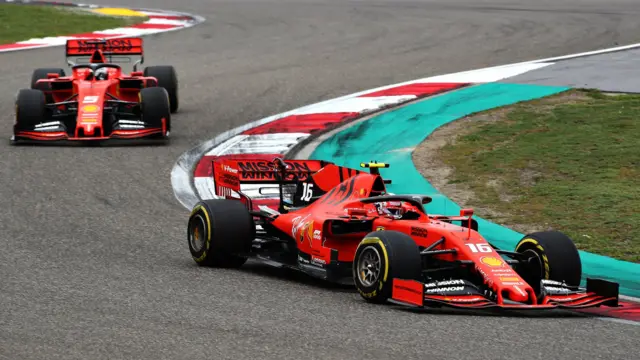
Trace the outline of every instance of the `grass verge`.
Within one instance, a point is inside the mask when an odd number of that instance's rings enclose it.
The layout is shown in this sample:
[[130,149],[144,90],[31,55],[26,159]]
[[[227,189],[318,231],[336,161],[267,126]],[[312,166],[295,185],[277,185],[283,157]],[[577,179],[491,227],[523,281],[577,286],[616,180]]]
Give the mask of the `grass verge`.
[[[464,206],[478,206],[478,215],[521,232],[557,229],[572,237],[580,249],[634,262],[640,262],[640,95],[608,95],[594,90],[572,90],[558,95],[477,114],[461,121],[457,135],[453,135],[434,153],[450,172],[445,187],[453,187],[466,195],[453,200]],[[444,188],[439,190],[450,196]]]
[[121,27],[145,21],[145,18],[135,17],[129,18],[113,17],[94,14],[72,8],[64,8],[49,6],[42,6],[7,4],[0,4],[0,44],[5,44],[37,38],[49,37],[82,33]]

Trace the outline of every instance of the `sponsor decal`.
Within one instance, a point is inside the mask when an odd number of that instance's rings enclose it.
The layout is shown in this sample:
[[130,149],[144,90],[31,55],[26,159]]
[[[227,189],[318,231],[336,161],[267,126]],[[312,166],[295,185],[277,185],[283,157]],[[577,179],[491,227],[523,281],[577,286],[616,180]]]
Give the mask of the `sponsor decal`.
[[310,263],[309,260],[302,258],[304,257],[298,256],[298,262],[304,264],[308,264]]
[[517,277],[499,277],[500,281],[507,282],[518,282],[521,280]]
[[[280,178],[280,174],[276,175],[275,170],[278,168],[274,162],[266,161],[238,161],[238,167],[241,172],[242,179],[261,180],[277,180]],[[285,178],[282,180],[289,181],[297,180],[300,181],[306,181],[312,171],[308,163],[297,161],[284,161],[286,167]]]
[[560,293],[567,293],[571,292],[571,290],[566,288],[558,287],[545,287],[545,290],[549,292]]
[[503,282],[503,285],[516,286],[521,286],[526,285],[522,282]]
[[316,240],[321,240],[322,236],[322,234],[320,230],[315,230],[313,233],[313,239]]
[[[82,103],[86,104],[90,104],[97,103],[97,102],[99,98],[98,96],[85,96],[82,101]],[[86,87],[90,87],[93,86],[89,83],[88,83]],[[97,112],[97,109],[96,110]]]
[[223,170],[224,170],[233,174],[238,174],[238,169],[235,169],[227,165],[224,165],[222,166]]
[[425,238],[427,237],[427,230],[420,227],[413,227],[412,225],[411,230],[411,235]]
[[303,240],[303,234],[305,229],[308,225],[307,219],[312,215],[308,214],[304,216],[296,216],[292,221],[292,236],[294,239],[298,239],[298,235],[301,243]]
[[125,52],[133,50],[133,42],[129,39],[111,39],[106,41],[106,43],[97,43],[92,40],[77,40],[78,47],[78,51],[83,53],[88,52],[92,52],[98,49],[107,52]]
[[238,178],[235,176],[228,174],[222,174],[221,178],[222,182],[226,184],[235,188],[239,187],[240,183]]
[[491,272],[494,273],[513,273],[513,270],[509,268],[504,268],[506,269],[491,269]]
[[477,271],[482,275],[486,284],[490,287],[494,286],[493,285],[493,281],[492,278],[479,267],[476,267]]
[[312,255],[311,263],[315,265],[319,265],[323,266],[326,265],[326,261],[324,259],[313,256]]
[[82,111],[88,113],[97,113],[99,109],[97,105],[85,105],[84,107],[83,105]]
[[548,280],[545,279],[541,280],[542,284],[547,285],[564,286],[565,284],[565,283],[557,281],[552,280]]
[[375,230],[376,231],[381,231],[385,230],[385,227],[381,226],[377,226]]
[[502,267],[506,264],[505,263],[502,259],[495,257],[482,257],[480,260],[482,263],[491,267]]
[[456,280],[451,280],[436,282],[437,286],[458,285],[463,285],[466,283],[462,280],[458,280],[460,279]]
[[459,286],[457,287],[446,287],[430,288],[425,290],[426,293],[441,293],[452,292],[461,291],[465,289],[465,287],[463,286]]
[[[89,117],[83,116],[82,119],[82,123],[88,124],[89,123],[93,124],[98,122],[97,117]],[[93,115],[95,114],[90,114]]]

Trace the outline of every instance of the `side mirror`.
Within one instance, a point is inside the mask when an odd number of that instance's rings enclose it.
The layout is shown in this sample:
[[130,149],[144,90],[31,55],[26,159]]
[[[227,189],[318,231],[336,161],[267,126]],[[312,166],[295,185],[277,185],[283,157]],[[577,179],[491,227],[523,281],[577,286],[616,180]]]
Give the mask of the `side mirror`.
[[461,209],[460,212],[460,216],[472,216],[474,214],[474,210],[472,209]]
[[59,74],[55,73],[47,73],[47,78],[50,79],[55,79],[59,78]]
[[134,77],[140,76],[140,77],[144,76],[144,72],[142,71],[133,71],[132,73],[131,71],[131,76]]

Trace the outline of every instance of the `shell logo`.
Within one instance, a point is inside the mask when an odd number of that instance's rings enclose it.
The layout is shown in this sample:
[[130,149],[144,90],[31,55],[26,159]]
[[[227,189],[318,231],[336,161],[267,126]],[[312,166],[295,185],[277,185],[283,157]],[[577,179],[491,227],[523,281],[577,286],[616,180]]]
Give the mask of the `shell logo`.
[[482,263],[487,265],[491,267],[501,267],[505,264],[504,261],[495,257],[483,257],[480,259]]
[[83,108],[83,112],[87,112],[92,113],[97,112],[99,110],[98,106],[94,105],[85,105]]

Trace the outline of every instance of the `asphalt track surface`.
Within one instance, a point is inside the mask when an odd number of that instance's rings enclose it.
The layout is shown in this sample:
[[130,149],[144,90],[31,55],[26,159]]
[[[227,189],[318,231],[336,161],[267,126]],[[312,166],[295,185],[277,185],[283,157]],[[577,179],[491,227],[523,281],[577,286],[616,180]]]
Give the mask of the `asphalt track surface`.
[[166,147],[9,147],[14,95],[19,88],[28,86],[32,68],[63,64],[63,48],[43,49],[1,55],[0,92],[1,146],[0,231],[0,359],[228,359],[360,358],[521,359],[629,359],[640,352],[640,327],[580,317],[514,317],[437,313],[418,314],[389,307],[367,305],[351,289],[332,289],[302,277],[251,265],[239,270],[200,269],[191,261],[186,243],[186,212],[172,195],[169,171],[179,155],[198,143],[238,125],[307,104],[369,88],[432,75],[591,50],[640,41],[640,8],[635,0],[474,1],[468,0],[400,1],[288,1],[122,0],[104,3],[180,10],[205,15],[207,22],[192,29],[146,38],[147,64],[175,64],[181,77],[181,112],[174,117],[173,143]]

